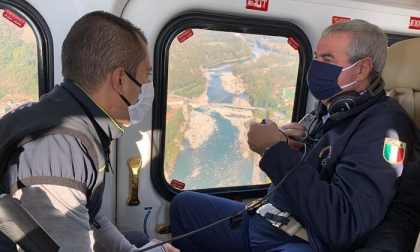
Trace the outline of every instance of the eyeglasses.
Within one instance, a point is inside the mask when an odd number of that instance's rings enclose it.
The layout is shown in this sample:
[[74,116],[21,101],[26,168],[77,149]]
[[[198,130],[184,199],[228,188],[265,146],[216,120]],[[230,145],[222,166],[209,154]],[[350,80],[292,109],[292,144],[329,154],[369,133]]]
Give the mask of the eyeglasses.
[[139,82],[130,74],[125,70],[124,71],[129,78],[137,85],[140,87],[141,90],[143,84],[142,84]]

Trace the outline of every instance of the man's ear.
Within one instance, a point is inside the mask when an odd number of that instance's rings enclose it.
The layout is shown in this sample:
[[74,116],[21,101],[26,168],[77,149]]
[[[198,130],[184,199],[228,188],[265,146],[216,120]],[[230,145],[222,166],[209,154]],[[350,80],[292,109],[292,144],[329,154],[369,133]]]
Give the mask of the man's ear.
[[125,79],[123,77],[125,73],[124,70],[124,68],[120,67],[113,70],[109,73],[110,83],[111,86],[118,94],[123,95],[123,88]]
[[359,65],[356,80],[358,81],[362,81],[366,79],[368,77],[372,70],[373,66],[373,60],[370,58],[365,58],[361,60]]

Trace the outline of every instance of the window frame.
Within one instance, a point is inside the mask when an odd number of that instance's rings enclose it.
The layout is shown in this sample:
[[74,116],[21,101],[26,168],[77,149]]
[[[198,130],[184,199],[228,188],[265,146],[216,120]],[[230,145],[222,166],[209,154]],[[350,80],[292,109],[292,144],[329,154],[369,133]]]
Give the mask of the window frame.
[[[297,26],[289,22],[276,20],[221,14],[202,12],[195,11],[182,14],[169,21],[167,25],[163,28],[156,42],[154,54],[154,83],[160,83],[155,88],[155,97],[153,109],[152,132],[152,145],[151,178],[154,187],[160,196],[169,201],[177,194],[182,191],[169,185],[164,176],[164,157],[165,145],[168,74],[169,52],[172,41],[182,32],[188,29],[201,29],[230,32],[273,36],[292,37],[300,44],[299,53],[299,67],[297,75],[296,91],[293,110],[292,121],[296,121],[305,115],[308,95],[308,88],[305,77],[312,60],[312,48],[308,38],[302,30]],[[269,184],[262,185],[252,185],[204,189],[199,189],[194,191],[227,198],[238,198],[243,199],[260,197],[266,194]]]
[[39,12],[31,5],[27,1],[5,0],[0,0],[0,9],[4,10],[9,9],[25,19],[27,25],[29,25],[34,33],[37,43],[38,80],[39,97],[44,94],[52,90],[54,86],[54,64],[53,41],[51,33],[46,22]]

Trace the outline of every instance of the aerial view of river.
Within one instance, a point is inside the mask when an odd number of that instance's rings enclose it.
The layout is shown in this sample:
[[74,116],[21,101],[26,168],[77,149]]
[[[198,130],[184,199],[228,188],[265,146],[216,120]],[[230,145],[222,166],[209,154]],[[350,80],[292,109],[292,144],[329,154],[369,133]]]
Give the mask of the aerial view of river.
[[[248,158],[243,157],[241,151],[241,147],[238,135],[239,133],[238,128],[233,125],[230,120],[224,118],[217,111],[201,108],[196,108],[195,110],[206,114],[212,117],[216,123],[216,127],[213,133],[207,141],[201,146],[195,149],[192,149],[187,139],[184,139],[183,146],[183,150],[178,157],[174,171],[171,175],[170,179],[178,179],[186,184],[185,189],[199,189],[206,188],[225,187],[251,184],[253,173],[253,154]],[[208,69],[209,78],[207,93],[208,99],[208,103],[232,103],[235,96],[245,99],[248,99],[246,92],[239,94],[233,94],[226,91],[222,85],[220,77],[226,73],[231,73],[234,63],[244,63],[253,59],[256,53],[260,53],[264,50],[257,47],[253,47],[253,56],[248,59],[235,62],[223,63]]]

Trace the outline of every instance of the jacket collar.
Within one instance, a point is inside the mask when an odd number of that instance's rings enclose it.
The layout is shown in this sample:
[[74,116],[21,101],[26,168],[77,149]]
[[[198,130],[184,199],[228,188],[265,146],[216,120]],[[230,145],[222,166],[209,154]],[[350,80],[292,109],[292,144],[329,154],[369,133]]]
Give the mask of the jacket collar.
[[98,124],[109,138],[111,141],[120,137],[123,135],[124,129],[109,115],[84,91],[81,87],[74,82],[67,79],[64,79],[61,85],[63,87],[74,95],[80,103],[82,103],[92,115]]
[[377,103],[379,103],[383,101],[387,98],[385,90],[381,90],[376,96],[372,97],[363,103],[357,106],[349,111],[335,114],[330,116],[326,121],[324,125],[324,129],[323,131],[324,133],[332,128],[341,122],[347,119],[356,117],[358,115],[370,107]]

